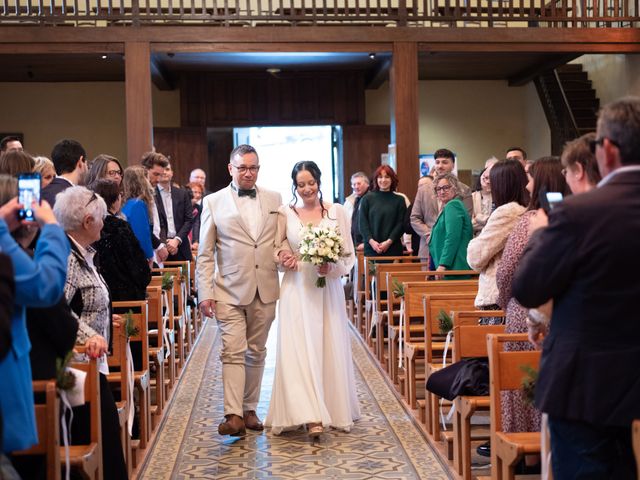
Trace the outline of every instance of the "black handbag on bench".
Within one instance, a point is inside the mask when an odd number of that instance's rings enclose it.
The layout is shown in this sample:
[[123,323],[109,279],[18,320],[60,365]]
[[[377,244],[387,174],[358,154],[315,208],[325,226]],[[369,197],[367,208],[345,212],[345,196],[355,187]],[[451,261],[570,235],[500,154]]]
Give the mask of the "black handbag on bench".
[[485,396],[489,394],[489,375],[488,360],[485,356],[484,358],[466,358],[461,360],[431,374],[428,379],[426,385],[426,389],[435,394],[450,401],[454,400],[457,396],[462,395]]

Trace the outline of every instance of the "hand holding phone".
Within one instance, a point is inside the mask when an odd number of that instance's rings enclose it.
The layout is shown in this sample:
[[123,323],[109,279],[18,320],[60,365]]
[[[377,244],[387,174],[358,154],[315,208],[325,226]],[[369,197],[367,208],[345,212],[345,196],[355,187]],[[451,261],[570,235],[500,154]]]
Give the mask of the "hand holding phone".
[[22,220],[35,221],[35,216],[32,204],[35,202],[39,205],[40,201],[41,178],[39,173],[23,173],[18,176],[18,201],[22,206],[18,212],[18,218]]
[[563,198],[563,194],[560,192],[547,192],[546,188],[541,188],[539,194],[539,200],[541,208],[548,214],[556,205],[562,202]]

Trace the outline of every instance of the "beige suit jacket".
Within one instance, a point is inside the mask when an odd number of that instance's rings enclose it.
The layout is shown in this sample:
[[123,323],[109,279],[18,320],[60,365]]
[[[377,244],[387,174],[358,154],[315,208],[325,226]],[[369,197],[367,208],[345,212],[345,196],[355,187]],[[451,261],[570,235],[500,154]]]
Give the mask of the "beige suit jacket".
[[240,306],[250,304],[255,297],[257,291],[262,302],[269,303],[276,301],[279,295],[279,281],[273,253],[278,214],[278,209],[282,203],[280,194],[257,187],[261,213],[261,222],[256,239],[251,235],[249,226],[244,222],[237,205],[237,195],[229,186],[204,198],[201,225],[196,274],[199,302],[209,299]]

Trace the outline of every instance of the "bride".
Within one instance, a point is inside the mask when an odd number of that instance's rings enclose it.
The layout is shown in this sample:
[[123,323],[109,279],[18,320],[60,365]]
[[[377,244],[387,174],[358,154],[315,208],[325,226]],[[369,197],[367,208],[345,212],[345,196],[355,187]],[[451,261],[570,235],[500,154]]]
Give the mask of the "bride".
[[[288,244],[293,251],[276,249],[279,263],[285,268],[281,289],[278,314],[279,318],[275,374],[268,414],[265,423],[276,435],[285,430],[294,430],[305,424],[310,437],[319,437],[327,426],[348,432],[360,415],[352,361],[344,292],[340,277],[350,271],[354,263],[354,250],[350,232],[349,219],[340,204],[324,204],[320,190],[321,171],[313,161],[301,161],[294,166],[292,174],[294,197],[302,199],[302,206],[291,205],[281,207],[275,245]],[[301,229],[309,224],[337,227],[343,239],[345,255],[336,262],[316,267],[309,263],[300,261],[298,257]],[[318,275],[326,276],[326,285],[323,289],[315,286]]]

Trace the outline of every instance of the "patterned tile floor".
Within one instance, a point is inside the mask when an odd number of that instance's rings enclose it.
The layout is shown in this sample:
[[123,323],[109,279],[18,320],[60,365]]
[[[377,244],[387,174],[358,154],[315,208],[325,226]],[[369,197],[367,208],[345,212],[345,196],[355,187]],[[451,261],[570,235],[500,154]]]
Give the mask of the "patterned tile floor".
[[[311,442],[303,431],[291,432],[278,436],[265,432],[259,434],[252,432],[242,440],[217,435],[217,426],[222,417],[222,403],[221,366],[219,360],[220,343],[216,327],[210,323],[205,330],[175,395],[168,416],[157,437],[157,441],[141,474],[142,479],[358,479],[448,479],[448,474],[387,385],[358,339],[352,333],[352,344],[362,416],[350,433],[332,431],[323,435],[319,441]],[[262,400],[257,411],[263,419],[267,410],[274,365],[276,328],[274,324],[268,350],[274,354],[268,357],[263,383]]]

